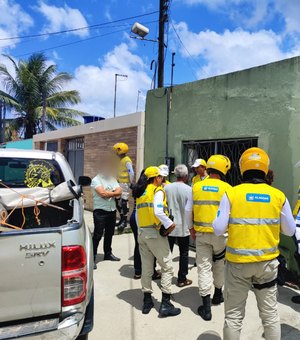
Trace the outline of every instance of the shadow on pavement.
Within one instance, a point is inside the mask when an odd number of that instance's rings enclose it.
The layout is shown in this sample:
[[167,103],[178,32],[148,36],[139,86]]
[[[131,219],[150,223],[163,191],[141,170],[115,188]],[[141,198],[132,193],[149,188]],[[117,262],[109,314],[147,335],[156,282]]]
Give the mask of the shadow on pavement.
[[300,330],[289,325],[285,324],[281,324],[281,339],[284,340],[284,339],[288,340],[293,339],[300,339]]
[[97,265],[100,261],[101,263],[104,259],[104,255],[103,254],[99,255],[101,254],[97,254],[96,259],[96,261],[95,261]]
[[[118,294],[117,297],[122,300],[126,302],[130,305],[136,309],[140,311],[142,310],[143,300],[143,294],[141,290],[142,289],[132,289],[124,291],[123,291]],[[152,297],[154,304],[154,308],[158,311],[159,309],[160,303],[156,298],[152,296]]]
[[199,288],[190,286],[191,287],[184,288],[179,292],[174,294],[174,298],[176,303],[180,304],[180,305],[191,309],[191,311],[198,315],[197,309],[201,303],[200,298],[198,293],[198,289]]
[[123,265],[123,266],[119,268],[120,275],[127,278],[133,279],[134,273],[134,269],[133,265],[127,264]]
[[278,297],[278,302],[282,304],[286,305],[294,309],[295,311],[300,312],[300,304],[293,303],[291,300],[292,297],[295,296],[300,293],[286,286],[279,286],[278,289],[279,294]]
[[217,332],[213,331],[207,331],[203,333],[199,335],[200,336],[196,339],[199,340],[220,340],[222,339],[220,335]]

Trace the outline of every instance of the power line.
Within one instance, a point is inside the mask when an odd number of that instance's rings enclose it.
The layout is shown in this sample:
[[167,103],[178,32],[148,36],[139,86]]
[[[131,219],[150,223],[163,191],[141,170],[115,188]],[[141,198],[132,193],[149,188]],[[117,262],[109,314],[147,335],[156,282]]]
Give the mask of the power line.
[[[201,68],[200,64],[198,62],[191,54],[184,44],[177,31],[174,26],[173,22],[171,20],[171,25],[179,41],[183,47],[190,57],[199,68]],[[198,80],[198,78],[193,68],[190,64],[188,60],[187,58],[187,60],[189,65],[196,80]]]
[[129,17],[106,22],[87,26],[75,28],[67,30],[63,30],[59,31],[44,33],[27,35],[4,38],[0,38],[0,41],[12,40],[21,39],[33,38],[38,37],[49,36],[68,33],[70,32],[74,32],[82,30],[91,29],[95,29],[109,24],[121,22],[127,20],[135,19],[138,18],[152,15],[158,13],[158,11],[152,11],[154,12],[149,12],[147,13]]
[[[15,56],[15,58],[17,58],[28,55],[32,54],[37,53],[45,52],[51,50],[68,46],[78,44],[82,42],[87,42],[85,41],[93,40],[97,38],[106,36],[121,32],[124,32],[125,29],[123,28],[124,29],[117,30],[110,32],[105,33],[98,35],[93,36],[88,38],[76,40],[71,42],[58,45],[35,51],[33,51],[21,54]],[[148,22],[148,24],[153,23],[158,21],[156,20],[154,21]]]

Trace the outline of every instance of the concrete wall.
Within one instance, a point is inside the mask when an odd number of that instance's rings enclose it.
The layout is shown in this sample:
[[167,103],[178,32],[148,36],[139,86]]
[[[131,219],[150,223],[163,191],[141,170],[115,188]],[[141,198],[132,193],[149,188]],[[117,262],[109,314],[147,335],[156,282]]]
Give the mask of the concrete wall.
[[[182,141],[191,140],[207,140],[252,137],[258,137],[258,145],[263,148],[269,153],[271,160],[271,167],[275,174],[275,185],[284,191],[293,203],[295,200],[297,187],[300,182],[300,169],[294,166],[300,159],[300,56],[267,65],[225,75],[185,84],[174,87],[172,96],[169,125],[169,156],[174,156],[177,163],[182,161]],[[145,154],[145,166],[162,163],[165,155],[167,97],[165,88],[148,92],[146,105]]]

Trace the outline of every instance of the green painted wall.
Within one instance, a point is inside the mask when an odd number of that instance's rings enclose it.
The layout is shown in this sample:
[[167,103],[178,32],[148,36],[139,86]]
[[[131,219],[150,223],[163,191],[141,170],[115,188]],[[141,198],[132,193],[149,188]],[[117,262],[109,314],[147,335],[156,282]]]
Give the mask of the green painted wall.
[[[300,160],[300,56],[278,62],[242,71],[177,86],[173,88],[172,100],[169,125],[169,156],[175,156],[175,163],[182,162],[182,141],[191,140],[206,140],[258,137],[258,144],[269,153],[271,160],[271,167],[275,174],[275,180],[274,185],[285,192],[293,205],[295,201],[297,188],[300,183],[300,168],[295,168],[295,163]],[[159,89],[148,92],[146,106],[145,151],[145,166],[163,163],[165,155],[167,97],[165,89]]]

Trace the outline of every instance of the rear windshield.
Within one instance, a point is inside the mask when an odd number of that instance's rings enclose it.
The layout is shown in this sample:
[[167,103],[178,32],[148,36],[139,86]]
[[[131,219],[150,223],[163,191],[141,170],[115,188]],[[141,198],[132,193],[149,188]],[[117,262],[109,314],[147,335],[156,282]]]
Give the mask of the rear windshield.
[[30,188],[35,187],[39,187],[50,188],[56,186],[64,181],[64,177],[58,164],[55,160],[27,159],[29,158],[0,158],[0,179],[6,186],[13,187],[28,187]]

